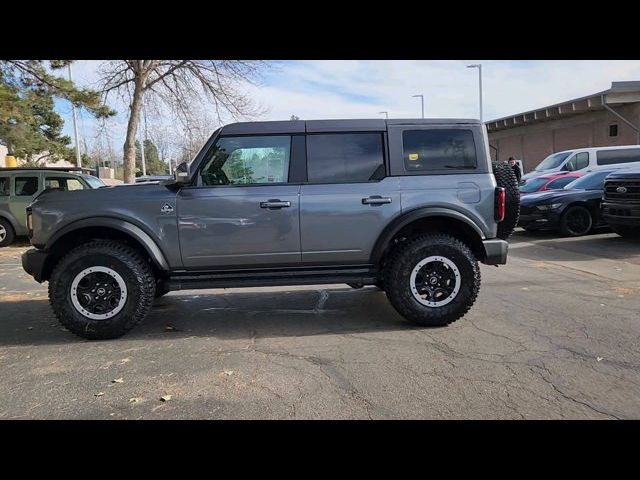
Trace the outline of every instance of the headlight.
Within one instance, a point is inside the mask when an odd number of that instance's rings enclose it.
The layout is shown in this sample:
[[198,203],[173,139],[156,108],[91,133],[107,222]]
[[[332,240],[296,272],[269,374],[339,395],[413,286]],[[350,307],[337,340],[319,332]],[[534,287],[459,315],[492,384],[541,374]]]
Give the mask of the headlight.
[[539,205],[536,208],[543,211],[551,210],[559,208],[562,204],[563,203],[553,203],[555,204]]

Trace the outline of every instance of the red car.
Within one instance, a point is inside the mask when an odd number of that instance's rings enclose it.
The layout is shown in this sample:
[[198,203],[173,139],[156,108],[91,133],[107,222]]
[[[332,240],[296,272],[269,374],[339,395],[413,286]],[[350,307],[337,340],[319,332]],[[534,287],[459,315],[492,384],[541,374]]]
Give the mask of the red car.
[[555,172],[534,178],[526,182],[526,184],[520,186],[519,190],[521,196],[537,192],[562,189],[571,182],[584,175],[584,172]]

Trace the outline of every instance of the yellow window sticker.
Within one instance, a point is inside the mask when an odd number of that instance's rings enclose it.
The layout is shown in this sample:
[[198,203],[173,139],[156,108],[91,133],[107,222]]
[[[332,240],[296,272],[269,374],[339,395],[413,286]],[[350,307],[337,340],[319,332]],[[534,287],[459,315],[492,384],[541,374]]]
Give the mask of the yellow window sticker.
[[417,161],[419,157],[420,156],[416,153],[410,153],[408,157],[410,161]]

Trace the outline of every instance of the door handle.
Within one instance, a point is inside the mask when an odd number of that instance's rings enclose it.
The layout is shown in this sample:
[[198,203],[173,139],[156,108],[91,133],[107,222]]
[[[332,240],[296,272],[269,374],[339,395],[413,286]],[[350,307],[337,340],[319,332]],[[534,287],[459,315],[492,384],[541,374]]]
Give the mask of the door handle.
[[289,201],[282,201],[278,199],[271,199],[269,200],[264,202],[260,202],[260,208],[277,209],[283,208],[287,208],[291,206],[291,202]]
[[367,205],[377,205],[388,204],[392,203],[392,198],[390,197],[383,197],[376,195],[367,198],[363,198],[362,200],[362,204]]

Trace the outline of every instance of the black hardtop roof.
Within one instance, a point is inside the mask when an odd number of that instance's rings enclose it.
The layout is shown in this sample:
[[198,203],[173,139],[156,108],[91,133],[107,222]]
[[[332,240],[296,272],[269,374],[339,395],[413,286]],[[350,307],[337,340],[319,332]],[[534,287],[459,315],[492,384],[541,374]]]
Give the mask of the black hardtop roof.
[[221,130],[221,135],[265,134],[288,133],[305,133],[375,131],[385,131],[389,125],[448,125],[457,124],[482,125],[479,119],[440,118],[436,119],[337,119],[315,120],[264,121],[242,122],[233,123],[223,126]]

